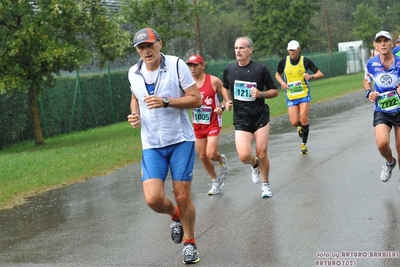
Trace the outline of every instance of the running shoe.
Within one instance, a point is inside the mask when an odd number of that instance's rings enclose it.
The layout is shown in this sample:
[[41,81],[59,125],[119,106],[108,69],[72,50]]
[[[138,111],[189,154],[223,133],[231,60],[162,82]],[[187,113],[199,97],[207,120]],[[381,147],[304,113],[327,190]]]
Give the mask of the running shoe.
[[211,188],[208,193],[208,195],[214,195],[219,194],[219,190],[220,190],[224,187],[224,183],[220,181],[214,181],[213,183],[212,181],[212,185]]
[[272,193],[269,186],[269,183],[265,183],[264,185],[264,182],[261,186],[261,190],[262,192],[261,197],[264,198],[272,197]]
[[304,143],[302,143],[301,146],[301,152],[299,153],[304,154],[308,154],[309,153],[307,147],[308,146]]
[[260,183],[261,178],[261,174],[259,168],[259,167],[254,168],[253,166],[252,169],[252,177],[253,183],[257,184]]
[[397,159],[393,158],[394,159],[394,163],[393,164],[388,166],[387,164],[386,164],[382,166],[383,170],[382,170],[380,178],[382,182],[386,182],[389,181],[390,177],[391,177],[392,171],[396,165],[396,160]]
[[170,224],[171,230],[171,237],[174,243],[177,243],[175,244],[181,243],[183,238],[184,234],[183,228],[181,223],[180,220],[178,221],[173,221],[171,225]]
[[194,264],[199,262],[200,260],[196,245],[192,244],[185,243],[183,249],[183,258],[184,256],[183,263],[186,264]]
[[303,134],[302,127],[300,126],[297,127],[298,134],[300,138],[303,138]]
[[223,154],[221,154],[222,162],[222,164],[219,164],[220,169],[219,170],[219,178],[223,180],[226,179],[226,176],[228,172],[227,159],[225,155]]

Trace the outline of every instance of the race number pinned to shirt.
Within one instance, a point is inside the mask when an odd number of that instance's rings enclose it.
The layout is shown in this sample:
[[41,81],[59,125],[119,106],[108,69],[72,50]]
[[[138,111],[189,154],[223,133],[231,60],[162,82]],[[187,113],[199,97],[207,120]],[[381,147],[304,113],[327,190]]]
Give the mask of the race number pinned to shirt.
[[212,108],[207,106],[202,106],[199,108],[194,108],[193,111],[193,123],[200,124],[210,124],[211,118]]
[[288,94],[293,96],[304,93],[304,89],[301,81],[296,81],[294,82],[288,83]]
[[251,91],[250,91],[252,87],[257,87],[257,84],[254,82],[249,82],[245,81],[235,80],[234,85],[234,99],[244,101],[254,101],[255,99],[256,98],[251,96]]
[[395,92],[397,91],[386,91],[388,92],[380,93],[380,94],[377,100],[378,104],[379,107],[383,110],[388,111],[396,109],[400,107],[400,100],[398,94]]

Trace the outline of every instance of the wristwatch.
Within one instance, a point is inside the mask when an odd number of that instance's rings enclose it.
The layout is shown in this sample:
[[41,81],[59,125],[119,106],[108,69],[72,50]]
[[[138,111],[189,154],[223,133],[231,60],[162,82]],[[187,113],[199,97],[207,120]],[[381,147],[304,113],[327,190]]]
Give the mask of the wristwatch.
[[162,100],[164,105],[163,104],[163,108],[167,108],[169,104],[170,100],[169,102],[169,98],[165,97],[164,96]]
[[261,92],[262,98],[265,98],[265,96],[264,92]]

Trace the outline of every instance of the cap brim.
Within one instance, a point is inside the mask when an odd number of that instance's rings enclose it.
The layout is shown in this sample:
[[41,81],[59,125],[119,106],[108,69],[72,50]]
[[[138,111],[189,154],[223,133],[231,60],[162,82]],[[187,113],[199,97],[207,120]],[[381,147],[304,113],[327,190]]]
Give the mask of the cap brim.
[[384,37],[391,41],[393,40],[387,36],[383,35],[378,35],[380,36],[375,37],[374,41],[375,41],[381,37]]
[[157,40],[151,41],[147,40],[138,42],[139,43],[134,44],[134,47],[136,47],[136,46],[141,44],[144,43],[154,43],[158,40],[156,39]]

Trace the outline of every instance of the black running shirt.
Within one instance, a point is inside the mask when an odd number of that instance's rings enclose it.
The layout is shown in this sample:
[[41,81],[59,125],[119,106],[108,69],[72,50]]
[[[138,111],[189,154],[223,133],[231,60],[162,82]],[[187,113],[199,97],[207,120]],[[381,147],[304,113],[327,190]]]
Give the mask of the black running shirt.
[[246,111],[250,115],[256,115],[265,112],[266,108],[269,112],[269,108],[268,106],[263,98],[257,98],[253,101],[244,101],[233,99],[234,93],[234,84],[235,80],[238,80],[250,82],[256,82],[258,91],[263,91],[277,88],[273,80],[269,71],[266,66],[260,63],[251,60],[249,64],[245,66],[239,66],[237,62],[227,65],[224,70],[223,77],[223,86],[228,89],[233,100],[234,108],[234,118],[237,110]]

